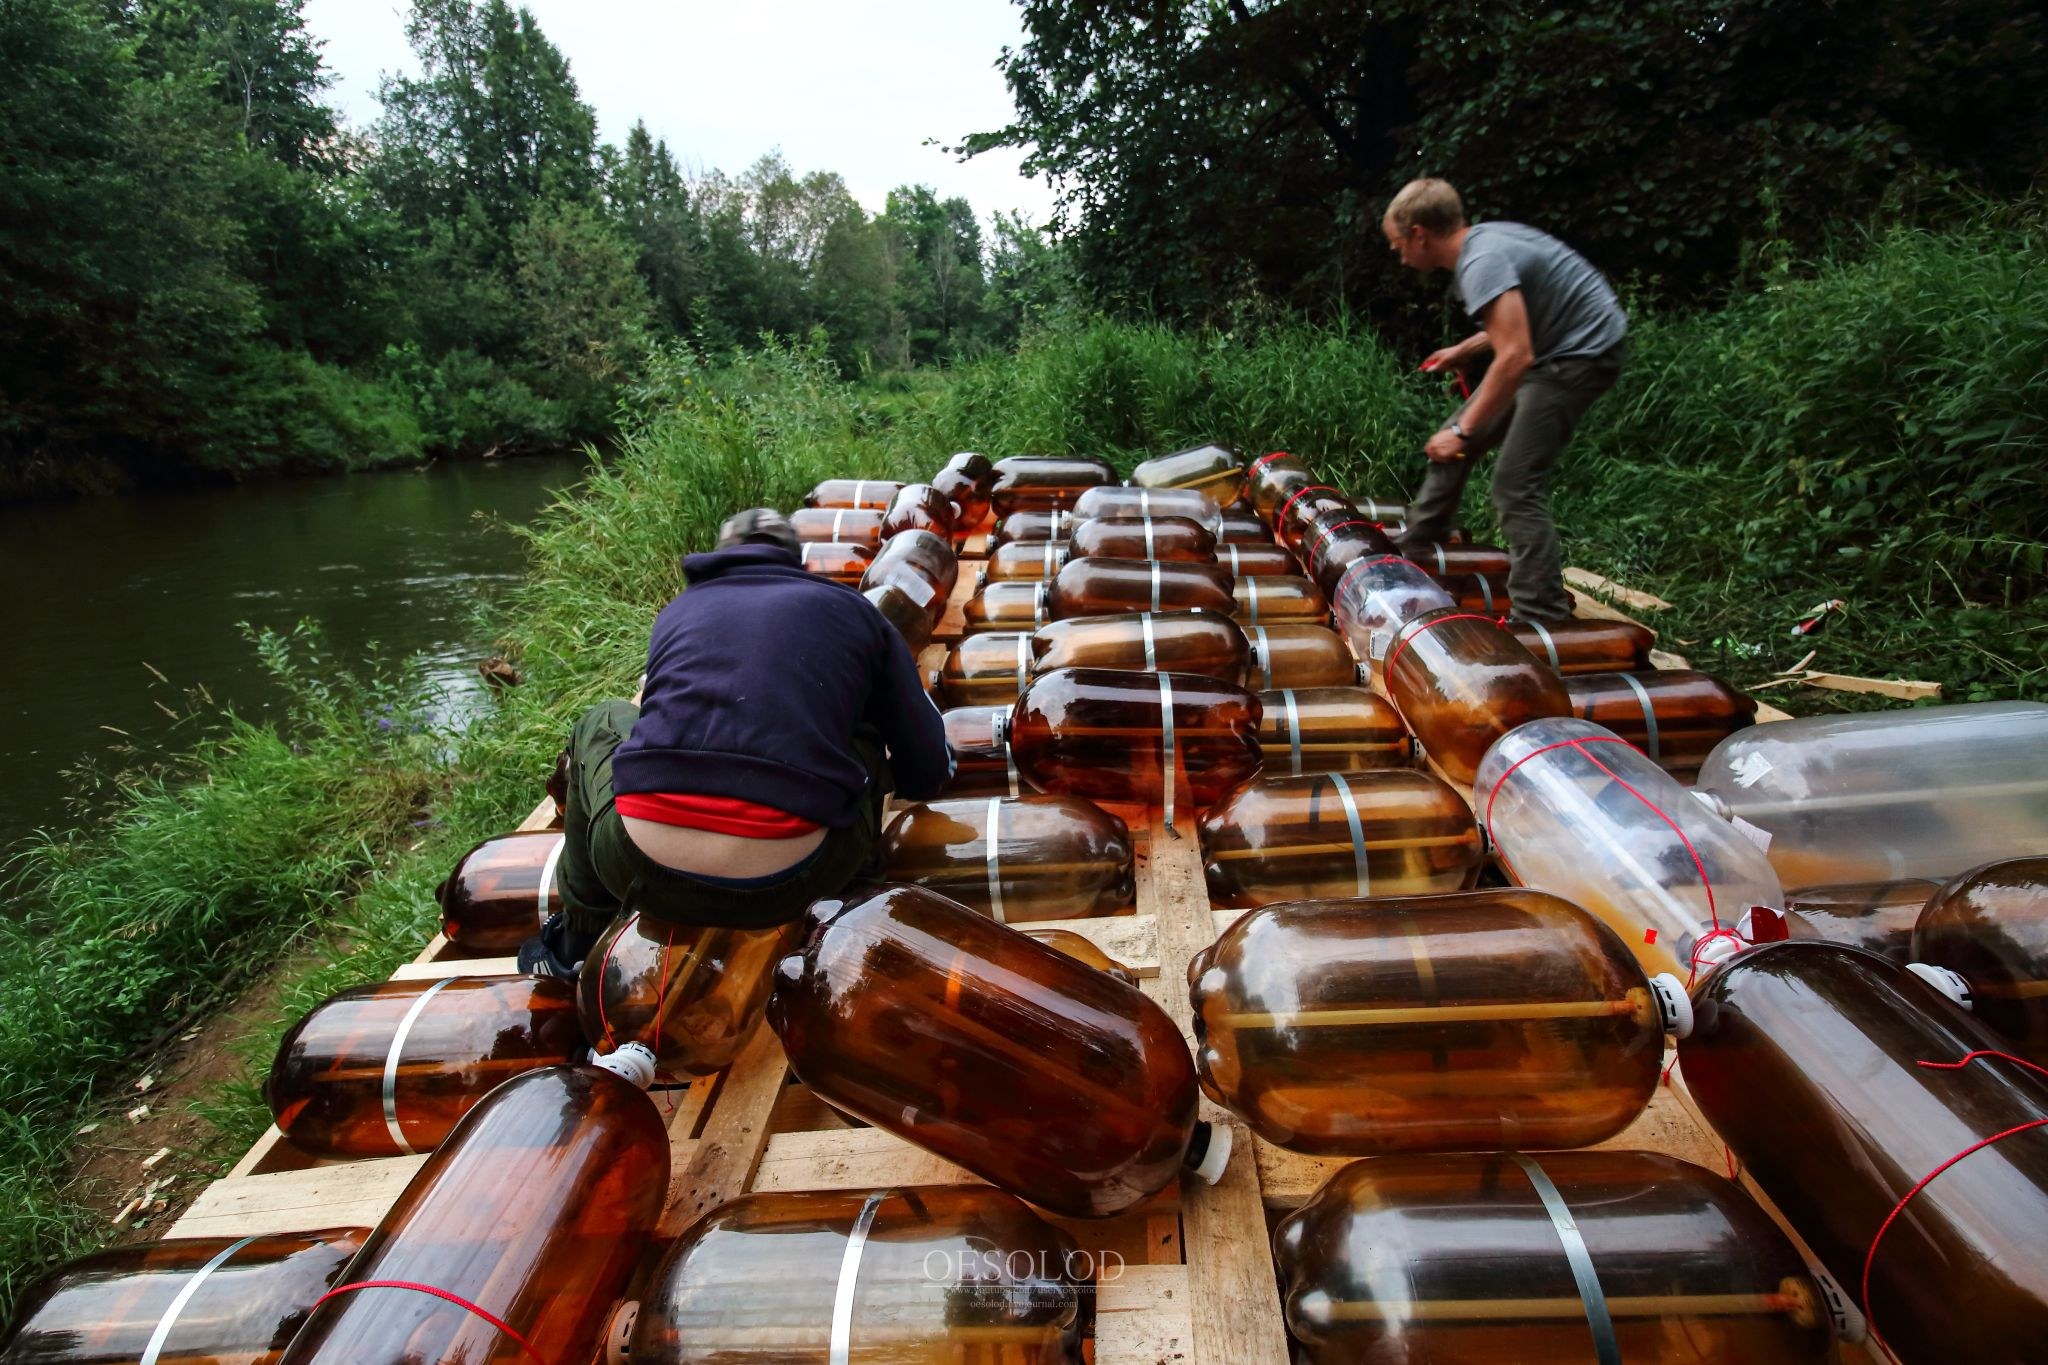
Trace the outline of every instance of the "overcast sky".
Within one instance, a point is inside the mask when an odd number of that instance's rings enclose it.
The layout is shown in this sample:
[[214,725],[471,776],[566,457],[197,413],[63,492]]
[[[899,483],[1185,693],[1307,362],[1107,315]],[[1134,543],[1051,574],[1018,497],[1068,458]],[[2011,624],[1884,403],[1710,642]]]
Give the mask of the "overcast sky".
[[[525,0],[546,35],[568,58],[583,98],[597,109],[602,139],[621,144],[636,117],[667,142],[687,171],[715,168],[736,173],[777,147],[798,172],[837,171],[863,206],[878,212],[889,189],[905,183],[929,183],[943,196],[964,195],[983,219],[994,210],[1022,209],[1040,224],[1050,217],[1052,191],[1019,173],[1020,154],[1004,150],[960,163],[941,146],[1005,124],[1013,113],[1005,81],[993,65],[1004,45],[1022,44],[1017,9],[1004,0],[756,0]],[[407,6],[394,0],[307,0],[303,14],[336,81],[328,96],[358,128],[378,115],[375,91],[383,73],[417,71],[402,28]]]

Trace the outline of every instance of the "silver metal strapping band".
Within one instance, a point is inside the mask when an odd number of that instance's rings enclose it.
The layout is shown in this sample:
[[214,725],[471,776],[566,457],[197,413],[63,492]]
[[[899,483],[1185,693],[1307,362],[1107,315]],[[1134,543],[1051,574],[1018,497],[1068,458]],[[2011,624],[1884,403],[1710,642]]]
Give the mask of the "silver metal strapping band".
[[1367,850],[1360,816],[1353,791],[1345,777],[1340,774],[1329,774],[1343,804],[1351,838],[1355,870],[1356,894],[1363,897],[1372,895]]
[[1259,619],[1259,600],[1256,575],[1243,579],[1247,587],[1250,620],[1255,626]]
[[1485,611],[1490,614],[1495,611],[1495,604],[1489,580],[1484,574],[1474,575],[1482,593]]
[[1239,574],[1238,546],[1229,545],[1222,548],[1228,553],[1230,567],[1234,577]]
[[1161,610],[1161,566],[1156,560],[1151,563],[1151,610],[1155,612]]
[[1140,515],[1149,521],[1149,490],[1140,489]]
[[1272,659],[1268,634],[1264,627],[1256,627],[1253,633],[1255,637],[1252,647],[1252,665],[1258,671],[1262,688],[1270,686],[1272,681]]
[[139,1358],[138,1365],[156,1365],[176,1321],[204,1281],[238,1252],[257,1239],[261,1234],[252,1234],[234,1242],[219,1252],[194,1273],[180,1289],[161,1316]]
[[1156,559],[1154,532],[1154,525],[1150,518],[1146,517],[1143,521],[1145,544],[1145,559]]
[[1290,688],[1282,691],[1286,729],[1290,745],[1291,761],[1291,775],[1300,776],[1303,771],[1303,757],[1297,705],[1294,690]]
[[839,509],[835,514],[832,530],[832,543],[838,542],[847,509]]
[[1017,641],[1016,680],[1020,696],[1029,686],[1030,649],[1031,633],[1018,633]]
[[540,919],[545,922],[553,896],[555,878],[566,840],[562,837],[555,844],[544,861],[537,889],[537,912]]
[[1439,574],[1448,573],[1446,557],[1442,543],[1434,543],[1432,547],[1437,563]]
[[866,480],[857,480],[853,500],[853,507],[859,510],[863,505],[863,495]]
[[807,568],[811,552],[815,548],[813,543],[806,542],[802,546],[800,552],[800,564]]
[[1002,798],[990,798],[986,810],[986,878],[993,918],[999,923],[1006,922],[1002,890],[999,843],[1002,808]]
[[1519,1153],[1510,1153],[1511,1158],[1520,1166],[1536,1191],[1557,1233],[1579,1292],[1593,1338],[1596,1365],[1621,1365],[1622,1359],[1607,1302],[1583,1236],[1555,1184],[1537,1162]]
[[1033,599],[1033,626],[1045,624],[1048,605],[1050,586],[1048,582],[1041,580],[1036,586]]
[[382,1098],[383,1116],[389,1135],[403,1154],[416,1154],[416,1150],[405,1137],[397,1118],[396,1087],[403,1049],[412,1027],[429,1001],[456,978],[444,978],[435,982],[414,1001],[395,1030],[387,1053],[382,1082]]
[[1530,620],[1525,623],[1529,625],[1538,635],[1553,668],[1561,668],[1561,660],[1553,638],[1548,629],[1540,621]]
[[1648,756],[1654,761],[1660,759],[1660,741],[1658,724],[1652,700],[1640,680],[1627,672],[1617,674],[1636,694],[1645,723]]
[[1065,520],[1065,515],[1060,509],[1055,509],[1051,512],[1050,521],[1050,535],[1052,543],[1058,543],[1060,539],[1060,532]]
[[1177,751],[1175,733],[1172,685],[1168,674],[1161,672],[1158,676],[1162,719],[1163,801],[1165,825],[1170,831],[1175,829],[1175,772]]
[[834,1298],[829,1339],[829,1365],[850,1365],[853,1302],[865,1247],[880,1203],[890,1192],[880,1189],[868,1195],[856,1219],[843,1254]]
[[1144,651],[1144,664],[1147,671],[1157,671],[1156,646],[1152,614],[1146,613],[1141,615],[1141,628]]
[[1048,580],[1055,574],[1054,557],[1057,542],[1049,540],[1045,543],[1043,558],[1041,580]]

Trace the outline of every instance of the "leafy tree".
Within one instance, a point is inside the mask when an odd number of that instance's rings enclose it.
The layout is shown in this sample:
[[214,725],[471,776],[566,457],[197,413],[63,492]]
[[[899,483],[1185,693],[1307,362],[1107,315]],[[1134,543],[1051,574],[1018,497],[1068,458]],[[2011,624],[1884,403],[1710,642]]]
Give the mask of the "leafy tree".
[[902,244],[898,272],[899,307],[908,325],[907,352],[918,363],[951,357],[980,337],[985,288],[979,224],[967,200],[958,197],[941,201],[929,186],[903,186],[889,193],[883,221]]
[[612,158],[606,177],[606,196],[612,211],[637,250],[636,266],[664,326],[677,334],[688,332],[691,300],[702,289],[702,223],[666,142],[654,140],[643,122],[635,122],[622,153]]

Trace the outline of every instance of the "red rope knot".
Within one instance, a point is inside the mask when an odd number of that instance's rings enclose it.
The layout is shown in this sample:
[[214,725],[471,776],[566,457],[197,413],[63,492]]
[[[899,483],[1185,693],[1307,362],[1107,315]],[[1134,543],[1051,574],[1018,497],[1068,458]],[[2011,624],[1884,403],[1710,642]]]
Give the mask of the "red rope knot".
[[[1707,956],[1710,944],[1724,939],[1732,942],[1737,952],[1750,945],[1734,928],[1720,927],[1717,923],[1708,933],[1701,936],[1696,940],[1688,961],[1689,975],[1688,986],[1692,985],[1692,979],[1697,977],[1703,961]],[[1716,965],[1713,961],[1707,961],[1706,966]]]

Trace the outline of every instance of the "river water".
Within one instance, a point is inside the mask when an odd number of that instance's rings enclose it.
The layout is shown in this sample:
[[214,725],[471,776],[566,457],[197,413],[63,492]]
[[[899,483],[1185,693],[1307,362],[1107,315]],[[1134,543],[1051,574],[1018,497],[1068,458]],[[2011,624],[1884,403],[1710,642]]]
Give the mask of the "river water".
[[271,715],[282,701],[240,625],[286,629],[306,617],[321,624],[325,656],[351,669],[377,649],[394,657],[421,653],[451,712],[476,707],[484,694],[474,663],[491,651],[473,625],[479,597],[520,577],[524,547],[505,527],[527,521],[587,468],[584,457],[560,455],[274,482],[182,493],[0,508],[0,613],[14,654],[0,670],[0,851],[36,828],[76,825],[79,764],[117,770],[144,753],[183,746],[199,722],[165,714],[189,712],[194,687],[251,719]]

